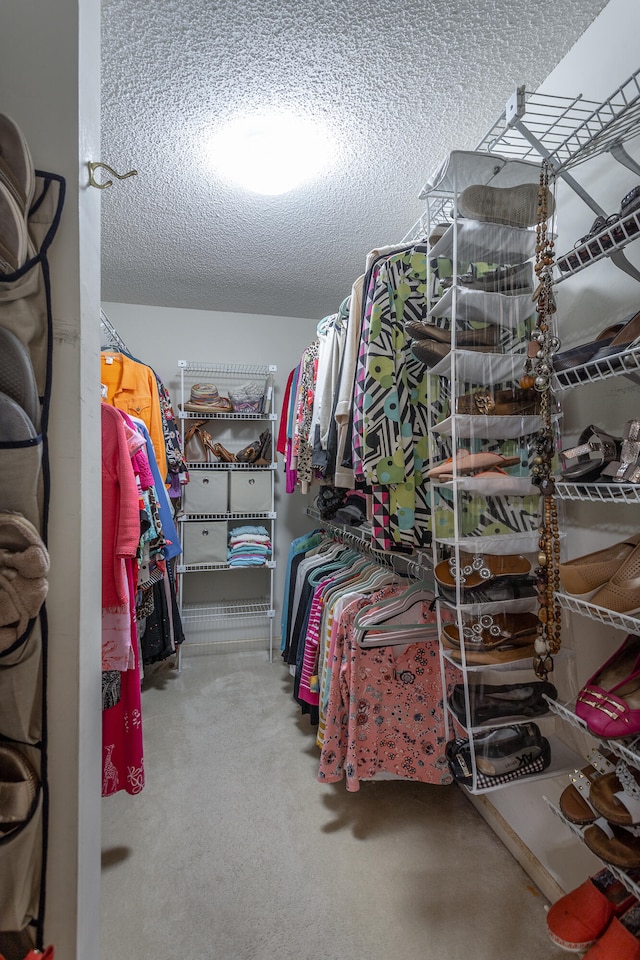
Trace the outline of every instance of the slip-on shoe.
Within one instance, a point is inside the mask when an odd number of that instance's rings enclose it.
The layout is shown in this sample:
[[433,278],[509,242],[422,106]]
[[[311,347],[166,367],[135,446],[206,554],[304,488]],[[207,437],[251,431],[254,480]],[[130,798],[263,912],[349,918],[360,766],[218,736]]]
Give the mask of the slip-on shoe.
[[576,715],[586,723],[588,728],[595,736],[611,739],[633,736],[640,732],[640,636],[629,634],[623,643],[578,693],[575,709]]
[[564,591],[574,596],[585,598],[592,596],[595,591],[613,577],[622,563],[640,543],[640,533],[629,537],[624,540],[604,549],[588,554],[560,564],[559,569],[560,581]]
[[581,952],[586,950],[603,935],[614,917],[621,915],[635,903],[635,899],[620,880],[605,868],[556,901],[549,909],[546,919],[549,936],[556,945],[570,952]]

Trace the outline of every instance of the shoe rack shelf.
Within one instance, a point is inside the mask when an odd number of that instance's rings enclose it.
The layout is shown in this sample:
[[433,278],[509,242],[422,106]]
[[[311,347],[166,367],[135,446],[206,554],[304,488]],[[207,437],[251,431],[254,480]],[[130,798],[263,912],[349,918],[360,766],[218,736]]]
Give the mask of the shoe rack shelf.
[[[615,865],[605,861],[601,861],[609,870],[625,887],[636,898],[640,899],[640,885],[634,881],[626,871]],[[580,825],[573,823],[566,818],[558,807],[547,796],[543,797],[551,812],[585,845],[584,830]]]
[[640,369],[640,345],[631,348],[609,357],[596,360],[561,371],[555,372],[553,376],[553,387],[555,392],[559,392],[579,386],[595,383],[615,377],[624,376],[635,376]]
[[556,481],[555,488],[557,498],[562,500],[575,501],[586,501],[604,503],[616,503],[635,504],[640,502],[640,484],[622,483],[593,483],[587,484],[569,483]]
[[[183,624],[198,634],[186,638],[197,645],[229,642],[230,621],[267,620],[269,635],[269,661],[273,659],[274,585],[275,559],[266,559],[263,563],[243,566],[231,563],[227,554],[227,536],[234,525],[264,525],[270,537],[271,557],[274,557],[276,524],[275,495],[276,460],[274,428],[271,428],[271,463],[258,465],[242,462],[187,462],[189,473],[208,484],[206,474],[212,473],[210,484],[199,489],[211,489],[211,512],[203,511],[209,501],[209,493],[198,498],[198,510],[189,507],[189,492],[183,493],[183,507],[178,518],[183,552],[176,567],[179,605]],[[255,422],[275,424],[273,379],[278,367],[274,365],[238,365],[180,360],[177,365],[180,378],[180,414],[183,442],[190,422],[207,421],[218,439],[242,449],[253,438],[247,432],[256,430]],[[192,385],[204,382],[213,383],[221,397],[231,397],[243,384],[263,384],[263,409],[258,412],[247,410],[219,413],[186,411],[185,404],[190,400]],[[262,580],[262,589],[257,596],[228,599],[220,597],[221,585],[217,578],[219,574],[234,572],[247,578],[248,588],[236,587],[233,592],[246,592]],[[189,575],[206,574],[206,600],[185,600],[192,593]],[[198,532],[208,536],[190,553]],[[254,510],[250,503],[253,489],[256,497]],[[212,624],[212,634],[206,631],[206,623]],[[220,474],[215,483],[213,474]],[[227,509],[220,509],[226,500]],[[243,487],[235,485],[239,479]],[[264,578],[267,582],[266,597]]]
[[587,601],[563,592],[558,592],[557,597],[562,608],[569,611],[602,623],[613,628],[636,634],[640,633],[640,618],[606,609],[593,604]]
[[598,261],[611,256],[617,251],[623,249],[640,235],[640,210],[622,218],[591,237],[583,244],[578,245],[568,252],[557,257],[556,268],[561,272],[555,279],[556,285]]

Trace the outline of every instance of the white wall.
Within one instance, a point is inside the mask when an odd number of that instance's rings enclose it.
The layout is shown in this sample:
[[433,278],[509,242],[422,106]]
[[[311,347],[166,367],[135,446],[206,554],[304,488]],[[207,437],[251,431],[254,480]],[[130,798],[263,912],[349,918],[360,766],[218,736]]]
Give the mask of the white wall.
[[[317,321],[299,318],[154,307],[106,302],[102,307],[134,356],[153,367],[170,391],[176,410],[180,401],[180,379],[177,364],[179,360],[237,364],[276,364],[278,368],[275,380],[275,409],[280,414],[288,373],[298,362],[304,349],[315,338]],[[274,637],[280,637],[280,615],[288,548],[292,539],[311,528],[313,522],[304,516],[304,506],[314,498],[301,495],[299,491],[291,495],[285,493],[284,463],[280,455],[276,477],[276,509],[278,515],[275,540],[275,557],[277,564],[275,579],[275,607]],[[252,580],[256,583],[255,596],[263,592],[259,584],[264,572],[247,571],[217,574],[229,583],[234,579]],[[245,636],[265,636],[264,625],[256,623],[255,631],[244,625]],[[199,643],[203,641],[202,630],[186,632]],[[342,298],[337,294],[335,305],[327,304],[327,313],[337,309]],[[254,437],[246,435],[247,444]],[[256,432],[252,424],[247,430]],[[277,421],[272,426],[277,432]]]

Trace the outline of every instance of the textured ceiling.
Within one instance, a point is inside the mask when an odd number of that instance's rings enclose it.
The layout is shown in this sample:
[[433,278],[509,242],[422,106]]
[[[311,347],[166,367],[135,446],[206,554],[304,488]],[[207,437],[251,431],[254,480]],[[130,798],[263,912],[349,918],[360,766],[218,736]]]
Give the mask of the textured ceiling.
[[[144,4],[130,0],[103,0],[102,160],[122,171],[135,167],[139,174],[102,192],[103,300],[315,318],[333,311],[363,268],[366,251],[402,238],[421,213],[420,186],[450,148],[474,148],[518,84],[535,90],[606,4],[606,0],[428,0],[161,0]],[[207,163],[206,145],[212,133],[236,116],[263,110],[286,110],[325,124],[336,142],[328,169],[315,180],[283,196],[260,196],[239,189],[212,172]]]

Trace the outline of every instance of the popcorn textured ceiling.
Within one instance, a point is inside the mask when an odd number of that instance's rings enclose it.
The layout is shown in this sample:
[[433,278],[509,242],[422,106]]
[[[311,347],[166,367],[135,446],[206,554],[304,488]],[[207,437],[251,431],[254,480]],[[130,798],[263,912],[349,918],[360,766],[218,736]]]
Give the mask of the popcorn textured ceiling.
[[[279,0],[156,0],[145,5],[126,0],[103,0],[102,159],[122,172],[135,166],[139,174],[102,192],[103,300],[272,315],[319,318],[334,311],[364,268],[366,251],[401,239],[423,211],[417,195],[424,181],[450,148],[473,149],[519,84],[535,90],[606,4],[606,0],[432,0]],[[220,126],[243,114],[275,109],[289,111],[325,125],[336,143],[328,168],[314,180],[280,196],[262,196],[244,191],[213,172],[207,160],[207,142]]]

